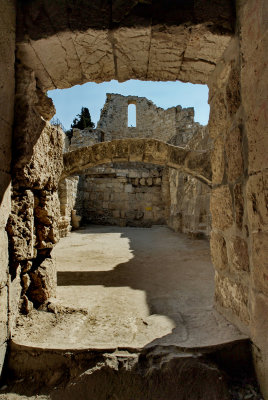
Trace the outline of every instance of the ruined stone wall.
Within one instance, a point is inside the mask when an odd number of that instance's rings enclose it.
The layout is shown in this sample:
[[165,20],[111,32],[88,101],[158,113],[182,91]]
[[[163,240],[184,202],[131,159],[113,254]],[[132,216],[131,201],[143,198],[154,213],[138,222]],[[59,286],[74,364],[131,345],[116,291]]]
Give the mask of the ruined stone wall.
[[267,84],[268,80],[267,69],[267,18],[268,10],[266,1],[249,0],[241,2],[237,10],[238,14],[237,36],[231,43],[222,60],[217,66],[210,80],[210,102],[211,110],[209,124],[210,134],[214,141],[214,151],[212,156],[213,186],[211,201],[212,224],[211,249],[212,258],[216,271],[216,291],[215,296],[217,308],[244,331],[248,332],[254,343],[253,348],[257,373],[265,399],[268,395],[268,345],[267,326],[268,304],[267,269],[268,252],[267,245],[268,231],[267,194],[268,142],[267,127],[268,117]]
[[76,149],[82,146],[90,146],[96,143],[102,142],[105,140],[105,136],[104,132],[99,129],[85,128],[87,129],[81,130],[74,128],[73,130],[72,128],[73,135],[71,139],[70,145],[68,147],[68,151],[71,151]]
[[[166,174],[168,182],[168,195],[164,204],[166,219],[162,218],[163,205],[158,207],[159,217],[155,209],[150,219],[148,216],[143,217],[144,210],[148,200],[145,195],[137,194],[135,204],[133,195],[125,193],[124,184],[128,182],[124,180],[129,178],[128,174],[129,170],[133,178],[142,178],[142,172],[139,166],[132,162],[121,166],[125,170],[116,172],[116,164],[112,170],[103,167],[79,176],[81,184],[79,190],[66,180],[60,184],[60,188],[64,186],[64,190],[59,190],[59,197],[62,205],[61,236],[65,236],[71,228],[72,222],[72,214],[81,216],[84,222],[105,223],[134,224],[141,226],[163,221],[175,230],[198,236],[204,235],[209,237],[210,227],[210,216],[209,207],[210,187],[191,176],[176,170],[166,168]],[[210,147],[206,127],[199,126],[198,130],[188,133],[189,140],[185,144],[180,143],[184,148],[195,150],[206,150]],[[82,148],[92,141],[92,132],[75,130],[75,136],[71,141],[70,149],[77,149]],[[152,185],[147,185],[145,179],[142,192],[140,188],[134,189],[134,195],[138,192],[145,193],[145,185],[150,186],[146,189],[152,193]],[[133,219],[131,223],[131,210],[138,210],[141,216],[139,222],[132,211]],[[115,205],[122,200],[125,204],[120,206],[119,215]],[[154,178],[155,171],[153,167],[149,176]],[[84,200],[78,205],[80,196]],[[109,190],[113,193],[112,197],[108,195]],[[73,209],[65,206],[73,204]],[[126,219],[123,215],[126,211],[128,215]],[[147,165],[146,177],[150,168]],[[116,202],[110,200],[114,197],[116,198]],[[162,203],[160,196],[157,202]],[[123,194],[121,198],[118,193]],[[110,174],[114,174],[113,179]]]
[[59,183],[58,190],[58,194],[60,205],[60,214],[61,214],[59,222],[59,237],[65,237],[70,231],[72,226],[71,221],[72,210],[76,210],[76,203],[78,195],[78,190],[79,176],[74,176],[61,180]]
[[[204,183],[188,174],[183,173],[177,170],[169,168],[168,172],[169,176],[170,204],[170,212],[168,222],[169,226],[176,231],[183,232],[195,237],[209,237],[211,228],[211,218],[209,206],[210,202],[211,189],[210,186]],[[211,141],[206,127],[201,127],[187,143],[186,147],[193,150],[207,150],[211,148]]]
[[37,306],[43,303],[50,295],[55,295],[56,281],[56,270],[50,255],[51,250],[59,238],[58,233],[59,205],[57,191],[58,181],[62,171],[63,163],[62,157],[63,145],[63,132],[57,128],[50,125],[47,121],[51,119],[55,111],[52,101],[38,89],[35,77],[34,71],[17,64],[16,79],[15,116],[13,140],[17,144],[13,148],[12,183],[12,196],[11,211],[6,228],[8,233],[9,241],[9,267],[11,278],[12,302],[10,309],[13,324],[20,304],[23,311],[27,311],[32,306],[32,302]]
[[170,213],[168,221],[168,225],[177,232],[182,232],[194,237],[210,237],[211,219],[209,208],[211,190],[209,186],[203,183],[187,174],[181,173],[179,171],[170,168],[168,177],[169,177],[170,203]]
[[[153,102],[143,97],[133,96],[124,96],[117,94],[107,94],[106,102],[101,112],[100,119],[98,123],[98,128],[102,129],[105,133],[105,140],[109,140],[127,138],[153,138],[177,145],[185,143],[194,135],[196,131],[202,126],[194,121],[194,108],[183,108],[180,106],[173,107],[166,110],[156,106]],[[136,127],[128,127],[128,104],[136,104]]]
[[83,179],[84,184],[81,189],[83,193],[83,209],[79,210],[85,222],[103,224],[107,224],[125,226],[144,226],[148,227],[154,224],[162,224],[166,223],[166,209],[168,205],[168,198],[166,194],[168,182],[162,167],[154,167],[140,163],[132,163],[130,164],[112,164],[111,166],[99,167],[89,170],[84,174]]
[[8,271],[8,240],[5,228],[11,208],[11,201],[10,186],[11,177],[10,173],[11,165],[11,152],[12,132],[14,103],[15,85],[15,73],[14,69],[15,55],[15,36],[16,28],[15,24],[16,18],[15,1],[11,0],[0,0],[0,96],[0,107],[1,111],[0,122],[0,376],[2,370],[10,329],[10,325],[8,319],[8,303],[12,296],[10,290]]

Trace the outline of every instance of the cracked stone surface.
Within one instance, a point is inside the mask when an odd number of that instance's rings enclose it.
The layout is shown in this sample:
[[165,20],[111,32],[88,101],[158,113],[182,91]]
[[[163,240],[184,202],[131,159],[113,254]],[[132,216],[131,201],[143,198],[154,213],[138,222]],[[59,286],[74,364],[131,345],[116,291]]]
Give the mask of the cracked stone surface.
[[170,145],[161,141],[153,139],[121,139],[108,142],[97,143],[92,146],[85,146],[64,154],[64,170],[61,179],[91,167],[113,162],[145,162],[157,165],[162,165],[181,170],[192,175],[208,184],[212,183],[211,182],[210,150],[189,150],[186,148]]
[[178,80],[195,83],[206,83],[228,44],[233,33],[234,21],[232,1],[219,0],[204,7],[197,1],[175,1],[168,3],[160,1],[148,2],[132,1],[125,4],[120,1],[106,1],[90,3],[80,0],[76,3],[45,0],[32,3],[20,3],[18,10],[17,56],[22,63],[34,69],[40,86],[44,91],[56,88],[64,88],[90,81],[100,82],[115,79],[122,81],[129,79],[154,80]]

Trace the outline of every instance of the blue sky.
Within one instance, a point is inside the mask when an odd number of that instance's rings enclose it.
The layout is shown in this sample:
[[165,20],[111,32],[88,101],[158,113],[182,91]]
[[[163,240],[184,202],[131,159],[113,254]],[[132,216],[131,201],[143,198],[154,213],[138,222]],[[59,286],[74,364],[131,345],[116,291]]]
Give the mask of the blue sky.
[[48,96],[52,98],[56,108],[56,113],[55,117],[59,119],[65,128],[69,129],[74,118],[81,110],[81,106],[88,107],[90,112],[92,121],[96,124],[99,119],[101,109],[105,103],[106,97],[106,93],[116,93],[124,95],[132,95],[146,97],[154,102],[159,107],[166,109],[173,106],[180,105],[183,107],[194,107],[195,111],[195,121],[199,122],[204,125],[207,125],[209,113],[208,96],[208,89],[206,85],[202,85],[187,83],[183,83],[179,81],[173,82],[158,82],[131,80],[121,83],[114,80],[109,82],[104,82],[99,84],[90,82],[83,85],[77,85],[68,89],[59,89],[48,92]]

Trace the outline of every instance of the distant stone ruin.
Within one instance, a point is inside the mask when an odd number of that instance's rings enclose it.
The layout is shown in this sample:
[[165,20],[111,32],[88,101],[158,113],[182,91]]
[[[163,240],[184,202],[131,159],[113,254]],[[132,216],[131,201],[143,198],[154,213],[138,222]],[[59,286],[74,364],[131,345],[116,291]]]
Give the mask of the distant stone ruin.
[[[112,161],[104,160],[103,165],[87,168],[79,175],[67,177],[59,182],[59,196],[61,207],[60,235],[64,236],[73,228],[77,227],[77,219],[79,215],[82,223],[107,224],[125,226],[152,226],[152,224],[167,224],[175,230],[187,233],[193,236],[208,236],[210,231],[210,218],[209,205],[210,187],[188,174],[177,170],[159,160],[159,163],[142,157],[142,148],[139,149],[137,157],[130,162],[120,163],[120,159]],[[124,139],[151,138],[190,150],[208,150],[209,142],[206,127],[194,122],[194,108],[183,109],[180,105],[166,110],[155,106],[152,102],[143,97],[108,94],[96,129],[74,130],[70,145],[66,150],[65,159],[69,157],[67,152],[91,146],[97,143]],[[136,104],[137,123],[135,127],[128,127],[128,104]],[[80,155],[74,163],[78,167],[85,156]]]

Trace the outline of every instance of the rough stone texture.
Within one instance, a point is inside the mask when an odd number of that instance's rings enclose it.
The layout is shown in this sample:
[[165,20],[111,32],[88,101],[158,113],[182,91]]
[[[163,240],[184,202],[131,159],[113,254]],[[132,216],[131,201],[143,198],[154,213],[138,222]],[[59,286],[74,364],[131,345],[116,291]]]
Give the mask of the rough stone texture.
[[[265,0],[243,0],[237,3],[237,31],[232,42],[234,13],[233,5],[230,1],[200,2],[144,3],[131,2],[129,6],[122,7],[117,1],[112,6],[108,2],[84,4],[83,14],[80,9],[81,3],[76,3],[56,2],[38,0],[34,2],[19,2],[17,38],[18,42],[18,59],[28,66],[23,78],[17,77],[18,95],[14,137],[21,131],[21,140],[14,140],[15,167],[23,166],[30,159],[33,146],[46,123],[39,114],[41,103],[46,117],[51,115],[49,105],[38,91],[34,94],[36,83],[32,70],[38,80],[38,87],[44,91],[50,88],[65,87],[90,80],[100,81],[113,78],[124,79],[137,77],[141,79],[180,79],[206,83],[209,77],[211,113],[209,127],[212,138],[222,137],[219,141],[219,153],[226,161],[214,169],[215,179],[214,184],[223,186],[213,188],[215,194],[227,194],[227,202],[222,201],[223,206],[229,205],[231,199],[233,224],[222,231],[222,223],[218,220],[219,208],[215,203],[212,210],[213,231],[223,236],[229,252],[231,238],[238,237],[247,243],[250,275],[237,268],[228,269],[230,274],[222,288],[228,299],[228,289],[230,293],[230,301],[224,302],[222,310],[231,320],[233,315],[248,325],[253,339],[257,371],[264,394],[268,398],[267,344],[262,329],[263,315],[267,315],[267,304],[264,285],[258,286],[265,269],[258,272],[258,261],[267,259],[265,246],[260,246],[261,237],[257,238],[257,234],[267,234],[266,216],[262,208],[266,182],[263,178],[267,169],[267,5]],[[1,137],[1,228],[3,232],[10,207],[9,176],[10,150],[14,85],[14,71],[15,9],[14,2],[1,0],[1,7],[1,97],[1,131],[7,133]],[[185,153],[175,149],[171,155],[170,166],[181,164]],[[241,287],[250,295],[246,302],[235,288]],[[31,77],[32,85],[24,86],[25,76]],[[117,158],[124,158],[125,151],[117,149]],[[250,310],[250,318],[245,318],[245,306]],[[103,160],[105,155],[102,148],[97,149],[103,153],[96,158]],[[146,159],[154,159],[149,150],[146,154]],[[20,118],[23,122],[21,129],[16,128]],[[2,245],[7,250],[5,238]],[[229,137],[232,130],[235,137]],[[234,151],[238,158],[232,156]],[[224,141],[224,152],[221,147]],[[232,314],[232,303],[235,307]],[[227,49],[221,60],[222,53]]]
[[58,187],[58,196],[60,204],[60,208],[59,231],[59,237],[65,237],[71,229],[72,227],[71,219],[72,211],[76,209],[77,207],[80,208],[78,204],[78,198],[82,196],[80,196],[81,188],[78,192],[79,179],[80,181],[81,177],[75,176],[69,177],[60,181]]
[[150,165],[145,165],[137,163],[132,163],[128,165],[113,164],[107,167],[101,167],[89,170],[83,175],[83,187],[79,189],[83,194],[83,201],[82,208],[78,209],[78,213],[82,216],[84,221],[86,222],[125,226],[145,226],[149,227],[153,224],[164,224],[166,221],[165,208],[168,199],[163,196],[162,167],[157,167],[152,168]]
[[221,62],[217,65],[209,83],[210,91],[209,99],[211,107],[210,119],[208,125],[210,136],[214,141],[211,160],[212,166],[212,192],[210,206],[212,217],[211,252],[213,262],[217,271],[215,297],[217,308],[245,331],[249,331],[250,315],[249,276],[249,255],[248,232],[246,217],[244,212],[245,196],[245,178],[244,167],[247,161],[245,157],[246,153],[246,145],[245,132],[242,121],[242,109],[239,70],[240,66],[239,51],[239,39],[233,39],[223,56]]
[[174,146],[168,144],[154,139],[122,139],[109,142],[98,143],[92,146],[83,147],[68,153],[64,153],[64,170],[62,175],[62,179],[70,175],[74,174],[91,167],[113,162],[140,162],[140,161],[157,165],[163,165],[169,167],[176,168],[191,174],[207,183],[211,183],[210,151],[202,150],[188,150],[182,147]]
[[176,231],[183,232],[196,237],[209,236],[211,223],[210,218],[209,204],[210,194],[211,191],[209,186],[192,177],[189,175],[181,173],[174,169],[169,169],[170,208],[170,215],[168,221],[168,225]]
[[[203,169],[210,169],[209,158],[206,151],[210,148],[206,127],[194,122],[194,112],[193,108],[183,109],[179,106],[166,110],[157,107],[146,98],[108,94],[98,125],[102,129],[80,131],[75,128],[69,150],[76,150],[103,141],[116,140],[109,144],[104,143],[102,153],[105,161],[108,155],[114,160],[128,161],[117,170],[116,163],[111,164],[112,168],[100,167],[92,168],[79,177],[79,184],[74,186],[72,180],[65,179],[61,181],[59,193],[61,205],[61,236],[65,236],[70,229],[71,211],[70,204],[77,209],[72,211],[81,216],[85,222],[99,222],[123,225],[127,224],[141,226],[153,223],[165,222],[176,231],[182,231],[195,236],[209,235],[210,227],[209,202],[210,188],[205,184],[190,176],[172,168],[164,168],[163,181],[161,173],[160,182],[156,182],[156,169],[148,164],[143,172],[136,161],[145,161],[157,163],[156,156],[161,164],[165,163],[164,157],[170,157],[170,165],[174,166],[178,163],[185,161],[186,170],[193,168],[202,174]],[[156,150],[158,154],[154,154],[154,143],[151,139],[138,145],[132,141],[119,143],[118,139],[132,137],[138,137],[161,138],[175,145],[181,144],[186,149],[180,148],[178,156],[174,147],[167,149],[161,141]],[[138,112],[138,128],[127,128],[127,108],[129,103],[137,103]],[[96,156],[97,163],[102,163],[99,155],[92,149],[88,148],[89,153],[93,150]],[[202,151],[197,157],[189,152],[189,150]],[[133,152],[126,159],[127,151]],[[187,158],[182,154],[186,151]],[[111,150],[115,155],[111,156]],[[69,157],[67,152],[65,158]]]
[[80,130],[75,128],[73,129],[72,130],[73,136],[72,136],[70,144],[66,150],[67,151],[71,151],[83,146],[89,146],[103,141],[106,140],[105,135],[105,134],[101,129],[97,129],[87,128],[83,130]]
[[218,233],[212,230],[210,238],[210,242],[211,256],[213,264],[216,270],[221,271],[228,269],[228,261],[226,243],[224,237]]
[[[55,111],[52,101],[37,87],[34,71],[19,64],[16,71],[17,81],[15,103],[16,114],[14,128],[14,141],[16,145],[13,150],[12,184],[13,188],[11,211],[6,228],[9,239],[9,256],[11,280],[9,292],[11,296],[9,300],[11,320],[9,326],[11,332],[19,305],[22,311],[26,312],[32,307],[29,300],[34,300],[35,304],[39,304],[53,292],[51,282],[54,278],[54,287],[56,283],[55,274],[44,272],[45,268],[38,269],[41,263],[45,263],[46,257],[50,257],[50,251],[59,238],[58,229],[58,222],[60,214],[58,196],[56,191],[63,166],[62,154],[63,150],[64,134],[58,127],[51,126],[46,120],[51,118]],[[34,295],[30,296],[33,289]]]
[[[56,351],[51,350],[44,353],[38,349],[22,351],[15,344],[12,349],[13,354],[17,352],[10,365],[13,373],[17,380],[26,375],[23,385],[10,381],[10,387],[5,390],[3,395],[0,395],[1,400],[59,400],[63,399],[70,400],[78,400],[82,398],[88,400],[95,398],[103,400],[110,396],[119,400],[131,399],[158,400],[165,398],[172,400],[185,399],[190,395],[192,400],[199,400],[204,398],[208,400],[231,400],[225,375],[217,363],[209,361],[210,357],[217,360],[221,353],[212,350],[208,356],[191,353],[182,353],[175,350],[169,351],[162,349],[151,351],[135,352],[115,350],[96,355],[92,352]],[[25,388],[29,388],[27,397],[20,395],[25,393]],[[34,376],[34,384],[30,381],[29,375]],[[40,390],[37,386],[46,387],[46,391]],[[144,359],[142,367],[139,362],[140,358]],[[239,355],[239,345],[234,349]],[[232,352],[232,350],[226,346],[226,350]],[[53,358],[58,362],[53,364]],[[238,359],[243,364],[243,359]],[[233,362],[228,360],[229,365]]]
[[212,190],[210,206],[212,217],[212,221],[213,227],[217,228],[223,231],[231,227],[233,223],[232,203],[232,199],[230,191],[228,186],[222,186]]
[[35,198],[35,211],[34,209],[35,217],[36,241],[36,249],[51,249],[56,244],[59,239],[58,224],[60,213],[60,207],[57,192],[51,192],[41,191]]
[[230,317],[230,314],[234,314],[232,316],[234,320],[237,324],[241,326],[241,322],[248,325],[250,319],[248,301],[248,288],[241,283],[235,282],[226,276],[225,277],[220,274],[216,271],[215,278],[215,297],[219,310],[224,310],[226,315]]
[[33,303],[38,305],[43,303],[50,297],[56,297],[56,285],[57,281],[56,270],[56,266],[53,259],[47,258],[38,266],[38,268],[34,270],[29,273],[30,277],[30,284],[28,290],[28,295],[30,299]]
[[[209,81],[211,111],[209,125],[209,130],[214,142],[214,150],[212,158],[212,167],[214,188],[211,201],[212,229],[211,252],[217,270],[221,264],[220,259],[226,260],[226,247],[228,255],[228,266],[216,277],[216,305],[228,318],[250,334],[254,344],[253,349],[256,368],[264,398],[268,398],[268,367],[267,336],[264,332],[268,311],[267,292],[267,261],[268,257],[267,238],[268,221],[267,204],[267,176],[268,158],[266,149],[268,145],[267,124],[267,55],[268,9],[266,1],[245,0],[237,4],[238,27],[237,36],[230,44],[214,71]],[[214,242],[217,234],[220,241]]]
[[14,69],[15,59],[16,12],[15,5],[16,2],[12,0],[1,0],[0,3],[0,111],[0,206],[0,298],[0,375],[1,375],[7,343],[8,335],[7,322],[8,324],[8,288],[8,242],[5,228],[11,209],[11,199],[10,184],[11,178],[10,174],[11,164],[11,149],[15,86],[15,73]]
[[34,217],[34,193],[30,190],[26,190],[19,193],[13,193],[12,200],[12,209],[7,226],[7,231],[9,236],[10,252],[10,260],[11,266],[17,267],[20,261],[34,258],[35,254],[34,246],[35,246]]
[[[175,1],[168,4],[161,2],[131,2],[126,6],[121,2],[86,3],[81,1],[66,4],[58,1],[52,6],[50,0],[38,1],[33,4],[20,2],[18,10],[18,58],[26,65],[34,69],[40,85],[44,90],[68,87],[90,81],[100,82],[113,79],[121,81],[130,79],[165,80],[175,80],[190,81],[194,83],[206,83],[208,78],[229,42],[233,31],[234,22],[232,1],[219,0],[216,5],[208,2],[205,8],[199,1],[187,2]],[[81,16],[80,6],[84,10]]]
[[[105,141],[109,140],[131,138],[151,138],[160,140],[175,145],[182,145],[187,143],[191,137],[203,128],[199,123],[194,122],[194,108],[183,108],[179,105],[165,110],[157,106],[151,101],[144,97],[132,96],[124,96],[117,94],[110,94],[109,92],[106,96],[106,102],[101,112],[100,119],[98,123],[98,127],[105,132],[104,139]],[[133,103],[136,107],[136,127],[129,126],[128,119],[128,106]]]
[[[188,174],[182,173],[177,170],[169,168],[168,172],[169,178],[169,193],[170,201],[168,221],[168,225],[176,231],[183,232],[195,237],[209,236],[211,228],[211,219],[209,206],[211,191],[210,186],[204,183]],[[209,150],[211,145],[208,133],[206,127],[200,127],[186,143],[186,148],[192,150]],[[204,162],[205,164],[209,159]]]
[[33,190],[45,190],[56,191],[58,183],[63,168],[62,153],[64,134],[62,130],[53,126],[46,122],[41,134],[33,147],[31,156],[27,162],[22,167],[14,169],[13,180],[17,187],[27,187]]

